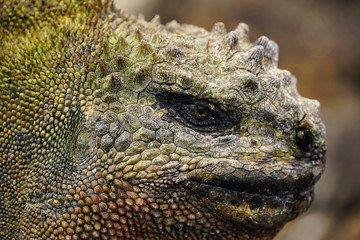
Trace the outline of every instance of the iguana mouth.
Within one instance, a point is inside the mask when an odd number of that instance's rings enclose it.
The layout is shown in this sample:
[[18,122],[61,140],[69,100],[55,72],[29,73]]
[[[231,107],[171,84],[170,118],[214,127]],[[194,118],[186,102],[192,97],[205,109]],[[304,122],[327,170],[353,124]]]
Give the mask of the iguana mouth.
[[217,189],[225,189],[237,192],[244,194],[253,194],[266,196],[271,197],[285,197],[291,195],[295,196],[302,193],[312,189],[317,179],[316,177],[311,174],[304,175],[298,176],[287,176],[282,179],[275,179],[271,177],[258,175],[241,178],[237,177],[232,174],[225,174],[220,176],[213,176],[209,175],[204,178],[199,177],[201,176],[195,176],[188,178],[191,182],[209,185]]
[[264,207],[264,205],[271,202],[284,201],[294,201],[306,199],[311,200],[313,193],[313,188],[310,188],[304,191],[291,194],[273,195],[274,194],[269,195],[258,192],[251,192],[238,190],[234,190],[234,188],[223,188],[225,187],[211,185],[204,183],[192,181],[189,181],[184,184],[188,189],[195,190],[193,191],[200,195],[208,196],[211,201],[215,203],[221,203],[225,201],[229,201],[235,205],[244,200],[250,204],[251,208],[255,208]]
[[[228,183],[225,184],[226,187],[221,186],[210,185],[206,183],[198,182],[189,180],[185,183],[185,187],[194,195],[199,199],[198,203],[207,203],[202,207],[212,208],[218,217],[226,219],[233,222],[240,223],[248,228],[259,229],[271,229],[276,226],[280,226],[295,218],[309,208],[314,198],[314,192],[312,187],[307,190],[300,192],[279,195],[269,194],[263,194],[269,190],[267,189],[260,189],[257,192],[254,188],[252,192],[240,190],[237,186],[229,188]],[[203,200],[208,198],[208,201]]]
[[310,173],[298,172],[294,169],[294,175],[287,175],[281,179],[269,176],[259,172],[256,174],[243,177],[237,176],[234,172],[221,175],[201,175],[205,172],[194,174],[190,173],[188,178],[184,185],[193,195],[199,198],[199,202],[204,202],[204,199],[209,199],[207,205],[217,209],[218,215],[233,221],[240,222],[248,227],[255,228],[269,228],[286,222],[296,217],[309,208],[314,198],[313,187],[319,177]]

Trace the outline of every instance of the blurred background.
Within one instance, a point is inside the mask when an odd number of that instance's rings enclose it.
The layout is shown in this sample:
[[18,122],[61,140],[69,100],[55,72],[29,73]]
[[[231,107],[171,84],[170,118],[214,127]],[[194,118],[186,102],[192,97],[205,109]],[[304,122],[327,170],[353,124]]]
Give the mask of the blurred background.
[[298,89],[301,95],[310,98],[318,99],[321,103],[322,118],[327,127],[328,144],[327,163],[327,168],[324,175],[316,186],[316,199],[310,210],[299,218],[287,224],[275,240],[360,240],[360,93],[360,1],[356,0],[313,0],[295,1],[281,0],[271,1],[249,0],[184,0],[180,1],[170,0],[116,0],[118,7],[124,9],[127,13],[136,14],[142,13],[146,20],[150,20],[156,13],[160,15],[163,24],[175,19],[180,23],[194,24],[211,31],[213,24],[220,21],[225,23],[229,32],[240,22],[244,22],[250,26],[250,38],[253,43],[259,36],[265,35],[279,44],[280,51],[279,68],[290,70],[298,79]]

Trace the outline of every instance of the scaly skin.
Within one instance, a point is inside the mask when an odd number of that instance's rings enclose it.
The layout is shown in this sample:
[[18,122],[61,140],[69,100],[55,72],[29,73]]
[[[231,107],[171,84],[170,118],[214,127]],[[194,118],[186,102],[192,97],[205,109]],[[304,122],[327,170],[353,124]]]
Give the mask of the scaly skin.
[[164,26],[159,23],[158,16],[149,22],[123,14],[112,9],[111,4],[97,1],[18,1],[0,1],[1,22],[0,43],[0,239],[272,239],[285,223],[307,210],[313,199],[313,186],[324,170],[325,131],[319,115],[319,102],[300,97],[296,89],[296,79],[288,72],[277,68],[278,46],[264,36],[253,43],[248,42],[248,26],[241,24],[233,31],[227,34],[222,23],[215,24],[211,33],[195,26],[172,22]]

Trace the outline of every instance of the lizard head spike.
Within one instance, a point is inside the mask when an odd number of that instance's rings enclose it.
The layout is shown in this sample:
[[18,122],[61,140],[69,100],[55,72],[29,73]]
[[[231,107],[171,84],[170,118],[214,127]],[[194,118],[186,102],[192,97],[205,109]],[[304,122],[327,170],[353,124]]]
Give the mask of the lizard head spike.
[[179,28],[180,26],[180,24],[175,20],[173,20],[169,22],[165,25],[166,29],[170,30],[168,31],[173,31]]
[[118,42],[118,46],[119,46],[118,48],[121,53],[126,55],[130,53],[131,51],[131,47],[128,42],[123,38],[125,37],[120,36]]
[[108,89],[113,91],[120,88],[118,87],[121,87],[122,83],[122,79],[121,74],[117,73],[119,72],[115,72],[110,74],[106,77],[105,83],[104,81],[103,87],[104,89]]
[[264,48],[261,46],[255,46],[249,50],[245,55],[245,63],[247,63],[247,68],[253,72],[257,74],[261,69],[262,67],[262,62],[264,58]]
[[101,76],[105,76],[108,72],[109,68],[109,64],[105,61],[103,59],[99,59],[98,62],[97,69],[96,67],[96,72],[98,72]]
[[140,21],[145,21],[145,19],[144,15],[140,13],[141,14],[138,14],[137,20]]
[[235,31],[240,41],[249,42],[249,33],[250,31],[248,25],[244,23],[239,23],[235,29],[234,31]]
[[148,80],[147,76],[148,76],[150,70],[150,66],[148,65],[141,65],[141,64],[137,66],[134,67],[132,72],[131,75],[132,75],[131,79],[133,79],[128,83],[131,85],[136,87],[137,88],[141,86]]
[[107,85],[108,85],[110,89],[114,87],[116,82],[116,78],[113,73],[109,75],[109,80],[108,78]]
[[227,31],[226,32],[226,27],[224,23],[222,22],[218,22],[214,24],[212,28],[211,33],[218,35],[225,35]]
[[117,9],[116,8],[114,1],[105,0],[103,4],[104,8],[104,10],[103,11],[108,13],[112,13],[116,12]]
[[136,55],[139,57],[143,57],[148,55],[148,54],[152,52],[152,49],[150,44],[144,40],[143,39],[136,49]]
[[135,40],[140,42],[143,38],[143,37],[139,29],[136,29],[134,33],[134,38]]
[[239,66],[255,74],[258,74],[261,70],[263,65],[262,64],[264,57],[264,47],[262,46],[254,46],[247,51],[245,52],[239,52],[234,55],[229,61],[234,62],[236,66]]
[[154,34],[151,39],[151,42],[157,45],[160,44],[161,44],[162,40],[160,36],[158,35],[160,34]]
[[219,52],[225,55],[226,54],[231,50],[234,49],[238,42],[238,37],[235,31],[232,31],[227,34],[221,39],[215,42],[213,46],[212,44],[211,51],[215,53],[219,53]]
[[161,19],[159,15],[157,13],[152,19],[150,22],[158,25],[161,23]]
[[261,36],[255,41],[254,46],[262,46],[264,50],[264,59],[263,64],[265,68],[275,68],[277,67],[279,51],[278,49],[278,45],[273,41],[269,40],[267,37],[263,36]]
[[124,68],[122,67],[126,66],[126,60],[124,56],[122,55],[117,55],[115,58],[116,65],[120,68]]
[[87,19],[87,24],[91,26],[95,26],[97,23],[99,19],[99,17],[96,11],[95,10],[91,10],[89,14],[88,21]]

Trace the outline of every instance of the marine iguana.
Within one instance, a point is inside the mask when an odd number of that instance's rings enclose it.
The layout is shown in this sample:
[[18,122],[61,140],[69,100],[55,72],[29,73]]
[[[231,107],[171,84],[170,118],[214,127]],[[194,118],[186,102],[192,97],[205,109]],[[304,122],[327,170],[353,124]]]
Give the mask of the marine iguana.
[[320,118],[318,102],[301,97],[296,90],[296,79],[288,71],[278,69],[278,45],[264,36],[250,44],[248,26],[242,23],[228,33],[223,23],[216,23],[210,32],[199,27],[171,22],[162,26],[158,16],[148,22],[141,17],[129,16],[114,8],[111,1],[41,0],[0,1],[0,240],[15,239],[272,239],[284,224],[308,209],[313,199],[313,186],[324,170],[326,145],[324,125]]

